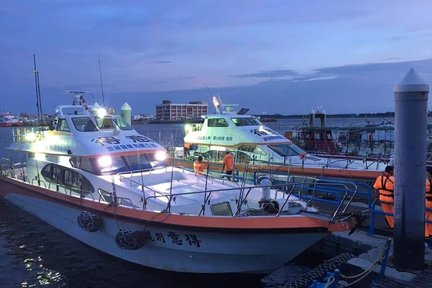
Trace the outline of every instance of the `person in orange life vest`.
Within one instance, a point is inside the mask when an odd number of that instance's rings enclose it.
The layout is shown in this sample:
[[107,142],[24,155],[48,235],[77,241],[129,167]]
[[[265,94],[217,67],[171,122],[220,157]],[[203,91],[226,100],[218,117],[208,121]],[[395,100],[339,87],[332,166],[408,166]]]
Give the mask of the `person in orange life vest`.
[[[384,173],[377,177],[373,187],[377,192],[379,196],[379,199],[381,203],[382,210],[386,213],[393,213],[394,191],[394,178],[393,174],[394,170],[393,166],[387,166]],[[393,216],[389,215],[385,215],[386,222],[392,230],[394,227],[394,220]]]
[[[234,167],[234,158],[230,151],[226,151],[226,153],[223,159],[222,173],[225,169],[225,173],[229,175],[232,175]],[[228,177],[228,180],[231,180],[231,177]]]
[[[430,221],[432,221],[432,184],[430,177],[431,177],[431,173],[432,167],[427,167],[426,174],[426,185],[425,190],[426,194],[425,205],[425,220]],[[425,226],[425,237],[427,238],[432,237],[432,223],[426,223]],[[428,211],[427,209],[431,209],[431,210]]]
[[191,144],[189,143],[184,143],[184,157],[190,156],[190,150]]
[[195,161],[193,165],[194,169],[195,175],[202,175],[206,174],[204,172],[206,168],[207,168],[205,162],[204,164],[202,156],[198,156],[197,160]]

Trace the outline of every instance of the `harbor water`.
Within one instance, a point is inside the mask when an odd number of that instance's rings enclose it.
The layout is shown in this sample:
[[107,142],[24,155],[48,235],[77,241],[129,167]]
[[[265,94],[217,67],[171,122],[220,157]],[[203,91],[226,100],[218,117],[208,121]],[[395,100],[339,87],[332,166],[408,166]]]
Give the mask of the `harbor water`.
[[[162,287],[225,287],[262,287],[259,275],[196,275],[167,272],[143,267],[124,262],[97,251],[68,236],[1,199],[0,202],[0,288],[19,287]],[[184,124],[140,124],[133,126],[137,131],[159,142],[166,147],[173,146],[182,146]],[[12,128],[1,128],[0,133],[0,157],[9,157],[10,152],[5,149],[10,143],[12,138]],[[266,124],[279,132],[283,129],[298,127],[302,125],[303,119],[286,119]],[[346,124],[347,119],[329,119],[329,125]],[[317,257],[311,257],[301,260],[316,265]],[[351,121],[364,122],[364,119],[349,119]]]

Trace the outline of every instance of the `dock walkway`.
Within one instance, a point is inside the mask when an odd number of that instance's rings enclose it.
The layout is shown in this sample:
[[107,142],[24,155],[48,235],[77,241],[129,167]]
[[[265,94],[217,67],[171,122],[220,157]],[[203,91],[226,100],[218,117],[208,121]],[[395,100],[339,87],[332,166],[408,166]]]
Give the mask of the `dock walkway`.
[[415,273],[416,275],[414,278],[408,281],[402,281],[387,277],[384,278],[378,281],[374,281],[369,287],[376,288],[428,288],[432,287],[432,266],[428,265],[425,269],[417,273]]
[[[425,248],[425,260],[426,266],[424,270],[420,271],[410,272],[398,271],[392,263],[391,261],[393,252],[393,242],[391,242],[391,246],[389,250],[389,256],[385,270],[384,277],[380,278],[381,267],[382,259],[372,271],[377,275],[371,280],[370,277],[368,282],[362,282],[361,287],[378,287],[387,288],[410,287],[421,288],[432,287],[432,249],[429,247]],[[383,251],[388,240],[392,237],[377,235],[371,235],[363,231],[359,230],[351,235],[347,235],[347,233],[341,233],[337,236],[346,240],[351,239],[351,241],[358,242],[371,247],[366,253],[363,253],[352,259],[347,262],[364,270],[369,269]]]
[[[353,257],[345,257],[347,261],[338,261],[337,265],[326,271],[331,273],[335,268],[339,268],[341,276],[337,287],[346,287],[361,288],[365,287],[394,288],[410,287],[421,288],[432,287],[432,251],[431,247],[425,248],[425,261],[426,265],[425,269],[421,271],[409,272],[398,271],[391,262],[393,250],[391,236],[385,235],[371,235],[362,230],[358,230],[350,236],[347,232],[335,233],[313,246],[311,249],[328,259],[335,256],[338,258],[344,254],[352,253]],[[304,276],[307,271],[298,271],[300,267],[296,267],[289,263],[263,278],[262,281],[266,287],[276,288],[297,287],[308,287],[309,281],[304,281]],[[384,253],[389,242],[391,244],[386,266],[383,274],[381,265],[384,261]],[[303,282],[304,285],[298,285],[298,282]],[[361,277],[354,276],[359,274]]]

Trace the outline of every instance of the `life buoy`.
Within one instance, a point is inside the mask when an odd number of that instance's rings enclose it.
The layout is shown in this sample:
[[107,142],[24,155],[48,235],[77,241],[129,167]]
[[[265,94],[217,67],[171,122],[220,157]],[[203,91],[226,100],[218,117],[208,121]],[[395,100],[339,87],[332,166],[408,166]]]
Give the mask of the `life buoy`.
[[78,224],[83,230],[90,232],[95,232],[99,230],[102,225],[103,222],[101,217],[88,211],[82,211],[77,218]]
[[133,231],[122,229],[117,233],[117,234],[115,238],[116,244],[121,248],[131,250],[135,250],[139,249],[144,246],[147,240],[147,238],[144,232],[142,231]]

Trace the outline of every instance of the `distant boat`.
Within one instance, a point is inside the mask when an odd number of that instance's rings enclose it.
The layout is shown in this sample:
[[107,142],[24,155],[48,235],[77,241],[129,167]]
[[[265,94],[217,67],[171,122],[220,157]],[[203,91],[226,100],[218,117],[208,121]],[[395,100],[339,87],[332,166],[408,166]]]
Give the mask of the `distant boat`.
[[[233,153],[239,168],[246,165],[248,170],[265,170],[312,176],[321,176],[330,178],[363,179],[371,180],[376,178],[389,163],[390,159],[381,160],[377,159],[370,159],[340,158],[329,155],[325,157],[319,157],[310,154],[299,147],[289,139],[270,128],[263,125],[255,116],[242,113],[226,112],[223,105],[219,104],[220,100],[214,100],[217,113],[203,116],[203,123],[185,127],[185,133],[184,142],[190,156],[196,156],[200,155],[212,162],[211,166],[220,171],[221,162],[226,150]],[[176,160],[178,165],[188,166],[187,161]]]
[[1,113],[0,116],[0,127],[10,127],[21,126],[23,125],[23,121],[18,118],[14,115],[8,112],[4,113]]

